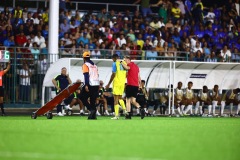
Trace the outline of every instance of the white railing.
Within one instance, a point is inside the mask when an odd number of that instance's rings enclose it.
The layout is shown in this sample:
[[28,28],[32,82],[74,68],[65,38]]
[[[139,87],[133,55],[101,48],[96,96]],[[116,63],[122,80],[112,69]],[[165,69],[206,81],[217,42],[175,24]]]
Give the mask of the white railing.
[[[75,10],[78,10],[78,5],[81,4],[88,4],[101,5],[105,5],[107,13],[109,11],[109,7],[112,6],[127,6],[136,7],[137,11],[138,9],[139,11],[140,5],[132,4],[114,3],[108,3],[92,2],[86,2],[70,1],[72,2],[70,3],[75,5]],[[44,6],[47,7],[47,4],[49,0],[35,0],[36,4],[36,8],[37,8],[39,7],[39,3],[43,3],[44,1]],[[13,7],[17,6],[16,5],[16,0],[13,0]],[[26,1],[33,2],[32,0],[20,0],[22,1]]]

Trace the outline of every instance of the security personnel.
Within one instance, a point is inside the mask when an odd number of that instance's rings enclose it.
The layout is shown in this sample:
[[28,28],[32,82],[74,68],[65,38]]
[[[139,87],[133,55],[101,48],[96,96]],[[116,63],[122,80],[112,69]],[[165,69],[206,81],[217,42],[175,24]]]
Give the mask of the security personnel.
[[[69,86],[71,83],[72,85],[72,82],[67,73],[67,71],[66,67],[63,67],[61,70],[61,74],[56,76],[53,80],[52,78],[52,83],[53,83],[56,89],[56,94],[58,94],[63,90]],[[57,115],[59,116],[63,116],[62,111],[62,107],[63,106],[59,105],[57,107]]]
[[[97,97],[98,97],[99,81],[98,67],[90,60],[90,53],[89,51],[85,51],[83,54],[84,65],[83,63],[82,68],[82,69],[84,77],[84,83],[85,83],[80,94],[80,98],[84,104],[90,112],[89,116],[88,117],[89,120],[96,119],[96,105],[95,105]],[[90,104],[88,100],[88,99],[90,98]]]

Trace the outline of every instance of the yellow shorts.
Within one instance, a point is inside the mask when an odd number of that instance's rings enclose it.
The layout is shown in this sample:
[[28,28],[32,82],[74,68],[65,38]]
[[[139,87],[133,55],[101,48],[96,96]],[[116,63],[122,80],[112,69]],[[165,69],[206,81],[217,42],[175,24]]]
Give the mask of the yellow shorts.
[[123,84],[114,84],[113,82],[113,95],[123,95],[125,86],[124,82]]

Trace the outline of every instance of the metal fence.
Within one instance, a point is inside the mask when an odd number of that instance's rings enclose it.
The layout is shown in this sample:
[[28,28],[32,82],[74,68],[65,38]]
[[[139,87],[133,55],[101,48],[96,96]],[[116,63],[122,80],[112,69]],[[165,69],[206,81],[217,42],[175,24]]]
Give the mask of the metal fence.
[[[42,49],[35,48],[35,53],[32,49],[24,48],[9,48],[11,63],[11,67],[7,74],[3,76],[3,82],[5,89],[5,95],[4,99],[6,106],[17,107],[40,107],[42,84],[45,74],[51,63],[53,63],[52,59],[61,58],[81,58],[84,51],[84,49],[69,48],[59,49],[59,55],[52,54],[48,54],[48,50],[46,48]],[[126,55],[131,55],[132,59],[143,60],[167,60],[188,61],[190,57],[188,52],[171,52],[172,56],[168,57],[163,55],[170,52],[157,52],[157,56],[148,56],[148,52],[152,52],[153,51],[131,50],[100,50],[90,50],[92,58],[101,59],[111,59],[112,55],[115,53],[119,54],[122,59]],[[235,62],[239,62],[240,58],[239,54],[232,54],[235,55],[232,60]],[[1,63],[1,67],[2,69],[6,67],[6,63]],[[31,82],[25,82],[29,80],[23,78],[29,78]],[[46,97],[50,97],[52,95],[46,95]],[[206,59],[201,60],[206,62]],[[49,91],[45,93],[50,94]],[[27,68],[29,71],[28,73]]]

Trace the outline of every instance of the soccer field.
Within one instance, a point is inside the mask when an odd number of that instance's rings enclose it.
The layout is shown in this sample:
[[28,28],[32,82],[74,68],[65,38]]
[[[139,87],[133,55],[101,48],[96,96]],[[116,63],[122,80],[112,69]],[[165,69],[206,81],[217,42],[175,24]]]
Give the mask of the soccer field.
[[73,160],[77,159],[88,160],[176,160],[187,160],[185,159],[200,160],[212,159],[221,160],[234,160],[240,159],[240,119],[236,118],[171,118],[147,117],[142,120],[138,117],[135,117],[131,120],[123,120],[123,116],[120,120],[110,120],[110,117],[98,117],[98,120],[88,121],[86,117],[79,117],[75,116],[69,117],[55,117],[51,120],[46,119],[46,117],[38,117],[35,121],[29,117],[25,116],[13,117],[10,116],[6,117],[0,117],[0,160],[24,160],[28,159],[57,160]]

